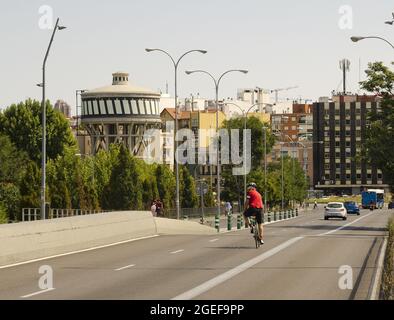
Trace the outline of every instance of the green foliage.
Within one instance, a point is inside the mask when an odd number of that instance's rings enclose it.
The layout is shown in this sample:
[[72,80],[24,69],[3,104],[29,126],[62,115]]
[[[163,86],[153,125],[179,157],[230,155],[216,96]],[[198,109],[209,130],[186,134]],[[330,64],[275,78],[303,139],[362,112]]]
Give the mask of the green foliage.
[[120,148],[119,158],[116,164],[113,166],[109,183],[105,189],[103,203],[105,209],[122,210],[139,210],[143,208],[142,195],[142,182],[141,178],[142,172],[138,162],[135,158],[131,156],[130,152],[122,145]]
[[175,207],[176,183],[175,175],[168,166],[164,165],[158,165],[155,174],[157,182],[157,186],[160,198],[163,203],[164,208],[171,208]]
[[[12,105],[0,113],[0,134],[6,134],[18,149],[26,152],[29,158],[38,163],[40,162],[41,158],[42,126],[42,110],[41,103],[37,101],[29,99],[16,105]],[[64,155],[66,147],[77,145],[69,127],[69,123],[63,114],[53,109],[48,101],[46,106],[47,122],[47,155],[48,159],[54,159],[60,155]]]
[[377,165],[382,171],[386,182],[394,189],[394,149],[393,145],[394,137],[394,101],[393,97],[394,73],[381,62],[369,63],[369,68],[366,70],[367,80],[360,83],[362,88],[368,91],[379,95],[382,99],[380,103],[380,110],[372,110],[368,116],[372,124],[366,129],[366,143],[362,146],[363,148],[361,156],[369,162]]
[[8,218],[11,220],[16,221],[20,215],[21,210],[20,205],[20,200],[21,196],[20,195],[19,188],[15,185],[11,183],[0,183],[0,203],[2,203],[5,210],[6,210]]
[[26,154],[18,150],[11,142],[8,136],[4,135],[0,135],[0,182],[3,182],[19,184],[25,172],[25,166],[27,159]]
[[211,207],[215,206],[215,198],[213,192],[212,183],[209,178],[209,181],[207,182],[208,190],[207,194],[204,195],[204,206],[207,207]]
[[40,208],[40,200],[41,178],[41,174],[37,164],[32,161],[28,161],[26,166],[26,170],[20,185],[21,202],[20,205],[21,208]]
[[[252,163],[252,168],[255,169],[261,166],[264,160],[264,132],[263,127],[269,127],[270,125],[262,122],[259,118],[255,117],[248,117],[246,123],[247,129],[251,129]],[[229,120],[226,120],[223,125],[223,128],[229,130],[238,129],[240,133],[239,137],[240,151],[243,150],[243,133],[245,125],[244,118],[233,118]],[[275,136],[267,129],[266,136],[267,154],[271,151],[273,146],[275,142]],[[231,138],[231,133],[229,133],[229,134]]]
[[196,187],[194,179],[187,168],[188,167],[182,166],[180,168],[180,182],[181,180],[180,189],[180,195],[181,207],[184,208],[193,208],[197,207],[198,203],[198,198],[196,190]]
[[6,208],[2,202],[0,202],[0,224],[4,224],[8,223],[8,217]]

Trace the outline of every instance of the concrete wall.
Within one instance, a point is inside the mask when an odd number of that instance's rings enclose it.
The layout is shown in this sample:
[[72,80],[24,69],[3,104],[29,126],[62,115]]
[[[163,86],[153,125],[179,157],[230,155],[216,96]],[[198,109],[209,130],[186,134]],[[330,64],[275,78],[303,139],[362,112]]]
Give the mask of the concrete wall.
[[28,222],[6,225],[0,225],[0,266],[56,255],[73,251],[86,249],[102,245],[144,237],[156,235],[157,231],[155,220],[150,212],[129,212],[116,212],[84,216],[64,218],[51,220]]
[[159,235],[179,235],[183,234],[198,235],[212,235],[217,233],[215,229],[202,225],[197,222],[172,220],[161,218],[154,218],[150,212],[125,211],[64,218],[50,220],[27,222],[5,225],[0,225],[0,266],[8,265],[47,257],[96,247],[139,238]]
[[155,218],[156,225],[157,227],[157,231],[159,235],[212,235],[217,234],[217,230],[208,226],[202,225],[197,222],[190,221],[174,220],[162,218]]

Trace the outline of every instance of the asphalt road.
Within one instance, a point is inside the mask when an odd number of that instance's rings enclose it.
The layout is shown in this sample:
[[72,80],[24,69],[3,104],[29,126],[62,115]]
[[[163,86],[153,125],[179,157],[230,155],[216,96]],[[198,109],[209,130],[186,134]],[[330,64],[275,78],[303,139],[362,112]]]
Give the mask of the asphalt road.
[[[302,215],[298,218],[269,225],[265,229],[265,246],[255,250],[253,236],[246,230],[219,234],[215,236],[161,236],[109,247],[45,260],[8,268],[0,268],[0,299],[150,299],[202,299],[206,300],[229,299],[368,299],[371,295],[378,257],[384,237],[388,218],[392,211],[384,210],[369,211],[363,210],[361,216],[349,215],[348,221],[336,220],[324,221],[322,210]],[[53,270],[53,290],[43,291],[39,288],[39,267],[48,264]],[[352,275],[351,288],[340,288],[339,283],[342,276],[339,272],[342,266],[349,266]]]

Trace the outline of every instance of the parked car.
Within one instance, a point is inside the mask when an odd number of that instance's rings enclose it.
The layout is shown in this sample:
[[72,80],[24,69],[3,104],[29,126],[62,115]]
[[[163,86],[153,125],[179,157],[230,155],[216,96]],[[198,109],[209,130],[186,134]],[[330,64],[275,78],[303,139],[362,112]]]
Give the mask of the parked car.
[[327,220],[330,218],[340,218],[344,220],[347,220],[347,210],[342,202],[329,202],[325,208],[324,219]]
[[355,214],[360,215],[360,210],[357,204],[353,201],[347,201],[343,203],[346,209],[348,214]]
[[392,200],[392,201],[388,203],[388,209],[394,209],[394,200]]

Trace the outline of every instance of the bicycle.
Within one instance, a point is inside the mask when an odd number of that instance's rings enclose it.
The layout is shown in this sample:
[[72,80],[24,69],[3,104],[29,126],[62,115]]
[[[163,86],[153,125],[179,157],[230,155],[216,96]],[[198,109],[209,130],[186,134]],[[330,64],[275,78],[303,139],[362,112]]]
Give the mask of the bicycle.
[[256,222],[256,218],[255,217],[251,217],[251,221],[250,222],[253,228],[254,232],[253,237],[255,241],[256,249],[257,249],[261,246],[260,235],[258,226]]

